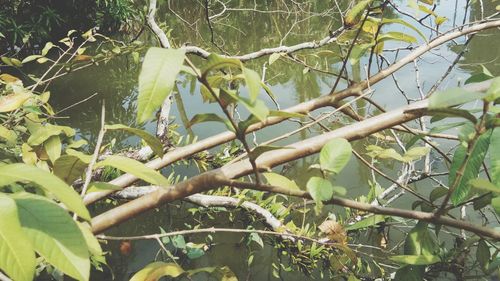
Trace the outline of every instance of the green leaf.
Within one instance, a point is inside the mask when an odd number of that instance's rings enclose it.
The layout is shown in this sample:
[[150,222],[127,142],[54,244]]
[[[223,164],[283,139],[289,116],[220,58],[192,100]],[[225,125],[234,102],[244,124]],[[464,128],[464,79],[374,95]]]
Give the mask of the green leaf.
[[43,126],[38,127],[34,133],[29,137],[27,143],[32,146],[40,145],[41,144],[52,136],[61,135],[59,134],[64,133],[66,136],[71,137],[75,135],[75,130],[69,127],[65,126],[61,126],[49,124],[46,124]]
[[464,82],[464,84],[475,83],[485,81],[494,78],[493,74],[483,65],[481,65],[483,71],[475,73]]
[[381,215],[372,215],[344,228],[346,229],[345,230],[349,231],[361,229],[370,227],[385,221],[385,216]]
[[274,53],[272,54],[271,54],[268,61],[268,65],[270,65],[274,63],[276,61],[281,57],[281,53]]
[[476,258],[483,271],[487,270],[490,262],[490,250],[488,246],[484,240],[480,240],[477,247],[476,254]]
[[421,281],[424,280],[425,268],[425,266],[419,266],[407,265],[400,268],[396,271],[396,274],[394,280],[417,281]]
[[10,130],[0,124],[0,138],[6,140],[7,144],[11,145],[15,145],[17,141],[17,137],[16,133],[12,130]]
[[174,278],[184,273],[184,270],[178,265],[174,263],[155,262],[149,264],[131,277],[130,281],[156,281],[165,276],[169,276]]
[[253,70],[243,67],[242,68],[242,72],[245,78],[246,86],[247,86],[251,102],[255,102],[259,94],[261,86],[261,80],[259,74]]
[[[471,153],[468,157],[464,172],[457,185],[451,197],[452,203],[456,205],[463,201],[468,195],[470,188],[470,180],[474,179],[477,177],[489,146],[491,132],[486,132],[479,137]],[[451,188],[457,175],[458,170],[462,164],[466,160],[467,148],[461,145],[455,151],[450,170],[448,184]]]
[[283,149],[291,149],[293,148],[277,146],[260,145],[260,146],[255,147],[248,155],[250,159],[254,160],[256,159],[262,154],[269,151]]
[[489,192],[500,193],[500,187],[495,185],[487,180],[486,179],[478,178],[470,181],[469,182],[470,185],[475,188],[481,190]]
[[403,158],[406,162],[410,162],[421,158],[429,153],[431,149],[430,147],[424,147],[414,147],[408,150],[403,156]]
[[63,181],[56,176],[48,172],[36,167],[24,164],[10,164],[8,165],[0,166],[0,186],[4,186],[16,182],[29,181],[35,183],[46,191],[50,192],[70,210],[76,213],[77,215],[86,220],[90,220],[90,215],[78,193],[75,191]]
[[154,169],[148,167],[140,162],[123,156],[111,155],[105,159],[95,164],[95,168],[106,166],[110,166],[131,174],[145,181],[158,186],[168,187],[170,184],[169,180],[167,179]]
[[15,93],[3,96],[0,96],[0,113],[13,111],[19,108],[30,98],[32,94],[31,93],[22,91],[23,92]]
[[35,268],[36,264],[35,257],[35,253],[24,231],[22,230],[18,215],[18,211],[15,201],[2,193],[0,193],[0,269],[6,273],[11,279],[18,281],[29,281],[33,280],[35,273]]
[[488,102],[492,102],[500,98],[500,77],[496,77],[492,82],[486,94],[485,99]]
[[74,156],[78,158],[83,162],[87,164],[89,164],[92,158],[92,155],[90,155],[83,153],[82,152],[71,149],[67,148],[69,149],[66,149],[66,153],[69,155]]
[[327,180],[320,177],[311,177],[308,181],[306,185],[307,191],[308,191],[315,202],[320,202],[330,200],[333,196],[334,189],[331,183]]
[[440,262],[440,258],[438,256],[428,255],[395,255],[397,256],[392,256],[388,258],[391,260],[400,263],[414,265],[427,265],[434,264]]
[[435,239],[430,231],[429,231],[427,223],[419,221],[415,227],[411,230],[405,240],[404,251],[404,255],[427,255],[431,256],[435,254],[439,247]]
[[207,62],[202,70],[202,77],[206,77],[210,71],[215,70],[216,70],[228,67],[232,67],[240,69],[242,66],[241,62],[237,59],[230,58],[226,58],[219,56],[215,54],[210,54],[207,59]]
[[491,202],[492,207],[494,208],[497,214],[500,214],[500,197],[496,197],[492,199]]
[[481,93],[467,91],[461,88],[453,88],[447,90],[434,93],[429,99],[429,109],[434,109],[445,108],[454,106],[466,103],[472,101],[482,99],[485,95]]
[[382,21],[383,24],[388,24],[395,23],[403,25],[413,30],[426,42],[427,42],[427,39],[423,33],[417,28],[411,24],[401,19],[397,18],[383,18]]
[[427,114],[435,116],[431,119],[431,123],[432,122],[437,118],[443,119],[447,117],[461,117],[466,119],[470,121],[474,124],[478,123],[477,122],[477,118],[472,114],[469,111],[460,109],[452,108],[442,108],[438,109],[434,109],[428,110]]
[[83,235],[89,251],[92,255],[97,256],[102,256],[103,252],[98,240],[97,239],[94,235],[91,230],[91,226],[88,223],[84,222],[77,222],[79,228]]
[[358,23],[363,13],[368,7],[373,0],[363,0],[356,4],[353,8],[348,11],[345,17],[345,24],[352,26]]
[[220,122],[224,124],[229,130],[234,132],[234,129],[230,121],[221,117],[216,114],[212,113],[205,113],[201,114],[196,114],[189,122],[188,127],[190,127],[196,124],[204,122]]
[[53,163],[61,156],[61,152],[62,146],[59,136],[55,135],[56,136],[52,136],[45,142],[44,143],[44,147],[51,162]]
[[106,190],[107,191],[112,190],[114,191],[121,190],[123,189],[119,186],[114,185],[106,182],[93,182],[89,184],[89,187],[87,191],[87,195],[89,193],[102,191]]
[[163,146],[161,142],[156,137],[145,131],[140,129],[128,127],[128,126],[121,124],[115,124],[113,125],[107,125],[104,127],[108,130],[123,130],[127,132],[131,133],[143,139],[151,148],[154,152],[154,153],[160,157],[163,157]]
[[53,169],[53,173],[65,182],[71,185],[76,180],[81,177],[84,171],[88,166],[88,164],[82,161],[78,157],[70,155],[63,155],[57,159],[54,163]]
[[263,173],[263,175],[266,179],[269,184],[275,186],[277,186],[293,190],[300,190],[300,189],[295,182],[296,181],[291,180],[286,177],[279,174],[273,173]]
[[15,201],[18,207],[18,211],[23,231],[30,241],[35,251],[45,258],[45,260],[64,273],[78,280],[89,280],[90,268],[89,252],[84,237],[77,224],[65,210],[55,203],[43,197],[23,192],[14,194],[12,197]]
[[417,42],[416,38],[410,35],[404,33],[396,32],[388,32],[383,34],[378,37],[377,42],[394,41],[402,41],[408,43],[415,43]]
[[491,165],[490,171],[493,185],[500,186],[500,128],[495,128],[490,139],[490,167]]
[[320,164],[322,169],[338,174],[348,163],[352,154],[352,148],[350,144],[347,140],[340,138],[335,138],[330,141],[321,149],[320,156]]
[[145,56],[141,71],[139,77],[139,90],[137,104],[137,123],[143,123],[150,119],[155,111],[158,110],[175,85],[175,81],[183,63],[185,56],[185,51],[182,49],[172,49],[156,48],[154,47],[149,49]]
[[424,255],[402,255],[398,256],[393,256],[388,258],[391,260],[400,263],[415,265],[426,265],[433,264],[437,263],[441,261],[438,256]]

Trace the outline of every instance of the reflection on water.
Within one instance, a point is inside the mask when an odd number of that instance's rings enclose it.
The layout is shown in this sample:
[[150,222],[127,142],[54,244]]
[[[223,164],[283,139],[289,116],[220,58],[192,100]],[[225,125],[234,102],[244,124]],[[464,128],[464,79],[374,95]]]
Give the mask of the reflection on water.
[[[312,1],[299,7],[280,1],[259,1],[255,8],[244,1],[232,1],[226,6],[234,8],[213,19],[213,40],[219,47],[213,47],[211,31],[204,20],[204,9],[200,1],[185,1],[163,1],[158,13],[161,21],[165,21],[170,30],[173,44],[178,46],[185,43],[201,46],[219,52],[219,48],[231,54],[242,54],[263,48],[320,39],[340,25],[337,9],[330,1]],[[96,93],[100,95],[65,113],[70,118],[57,121],[78,128],[81,136],[91,141],[95,140],[99,124],[100,99],[105,98],[107,123],[120,123],[135,126],[135,101],[137,93],[137,79],[140,66],[127,57],[120,57],[106,64],[88,68],[66,76],[51,84],[52,102],[55,108],[63,108]],[[261,248],[251,246],[256,262],[251,267],[247,267],[246,254],[250,251],[241,240],[242,235],[232,234],[213,235],[216,244],[205,256],[190,262],[184,259],[182,265],[187,268],[228,265],[243,280],[263,280],[272,279],[271,264],[276,255],[272,247]],[[327,74],[312,70],[305,71],[305,66],[283,59],[271,65],[266,65],[266,79],[282,109],[329,92],[335,78]],[[175,96],[171,119],[180,125],[179,133],[191,133],[203,138],[225,130],[222,125],[210,123],[187,130],[182,126],[197,112],[219,112],[215,105],[202,103],[198,86],[192,78],[181,76],[178,83],[179,93]],[[168,231],[185,228],[196,223],[187,211],[188,204],[163,206],[113,229],[108,233],[119,235],[135,235],[159,232],[158,225]],[[453,71],[443,86],[454,86],[459,80],[464,81],[470,73],[479,69],[478,63],[482,63],[496,75],[500,74],[499,62],[500,52],[498,31],[492,30],[476,36],[460,63],[458,69]],[[114,255],[107,258],[118,280],[125,280],[128,275],[153,260],[159,249],[155,241],[134,242],[130,256],[120,256],[116,242],[108,245]],[[451,43],[423,57],[418,63],[424,91],[428,90],[454,59],[457,48]],[[350,197],[368,193],[371,174],[363,165],[353,159],[337,180],[338,184],[348,187]],[[329,46],[322,49],[330,52],[310,51],[300,52],[299,58],[314,67],[326,71],[335,72],[339,70],[338,47]],[[374,86],[374,99],[390,108],[406,102],[392,81],[388,79]],[[307,167],[316,160],[316,155],[277,168],[303,185],[308,172]],[[410,64],[396,74],[401,87],[409,97],[419,97],[416,87],[414,66]],[[454,0],[443,0],[438,6],[436,13],[462,22],[465,0],[458,1],[456,14]],[[298,128],[299,124],[285,121],[284,125],[265,129],[257,134],[257,140],[262,141]],[[366,77],[367,58],[363,58],[358,68],[350,69],[350,75],[356,80]],[[290,143],[319,132],[312,130],[284,139],[280,144]],[[268,58],[248,62],[249,67],[261,72]],[[391,175],[397,175],[398,166],[390,163],[380,168]],[[284,280],[303,280],[307,278],[297,273],[289,274],[282,272]],[[222,215],[206,224],[228,226],[228,220]],[[244,214],[238,214],[233,226],[245,228],[246,223]],[[425,194],[432,183],[423,181],[415,187]],[[476,2],[468,15],[477,19],[481,12]],[[146,33],[138,39],[153,45],[155,38]],[[357,105],[361,113],[373,112],[373,108],[365,108],[366,104],[360,101]],[[203,242],[206,235],[188,236],[189,241]],[[484,11],[493,11],[496,4],[485,0]],[[404,197],[394,204],[407,208],[407,201]],[[137,138],[125,139],[127,145],[136,144]],[[153,132],[155,124],[148,124],[143,127]],[[404,32],[413,32],[407,28],[390,26]],[[363,149],[364,142],[355,142],[354,147]],[[180,174],[193,173],[181,168],[175,171]],[[451,28],[453,23],[450,19],[442,29]],[[262,97],[270,107],[274,107],[272,100]],[[101,211],[107,207],[99,203],[95,211]],[[397,54],[391,52],[387,57],[391,62]],[[215,14],[223,8],[215,6],[211,12]],[[344,120],[338,118],[330,121],[339,121],[336,126],[340,126]],[[403,233],[395,233],[393,237],[402,237]],[[202,60],[194,58],[195,63],[202,64]],[[389,185],[386,181],[380,179],[381,185]],[[112,135],[122,141],[124,136]],[[463,44],[463,37],[456,41]],[[405,55],[403,50],[398,58]]]

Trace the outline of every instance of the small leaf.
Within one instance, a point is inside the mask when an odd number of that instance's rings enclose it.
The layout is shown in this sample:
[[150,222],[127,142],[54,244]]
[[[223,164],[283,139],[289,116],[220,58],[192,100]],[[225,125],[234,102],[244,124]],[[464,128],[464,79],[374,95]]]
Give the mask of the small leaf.
[[22,63],[25,64],[25,63],[33,61],[42,57],[44,56],[38,55],[31,55],[27,57],[22,60]]
[[261,83],[261,80],[259,74],[253,70],[243,67],[242,66],[242,71],[245,78],[246,86],[248,89],[250,100],[253,104],[256,100],[259,95]]
[[35,183],[47,191],[51,193],[58,199],[70,210],[76,213],[82,218],[86,220],[90,220],[90,215],[78,193],[56,176],[48,172],[36,167],[24,164],[10,164],[6,165],[0,166],[0,186],[4,186],[16,182],[22,181],[27,181]]
[[385,216],[381,215],[372,215],[344,228],[349,231],[361,229],[373,226],[381,222],[385,222]]
[[320,164],[322,169],[338,174],[348,163],[352,154],[352,149],[350,144],[347,140],[340,138],[335,138],[330,141],[321,149],[320,156]]
[[175,85],[175,81],[185,58],[185,51],[181,49],[150,48],[146,54],[144,60],[139,78],[139,92],[137,102],[137,123],[143,123],[150,119],[155,111],[160,108],[165,99],[170,93]]
[[490,171],[492,180],[492,183],[497,186],[500,186],[500,128],[495,128],[490,139],[490,147],[489,145],[490,153],[490,163],[491,167]]
[[263,173],[263,175],[266,179],[269,184],[275,186],[277,186],[293,190],[300,190],[300,189],[295,182],[296,181],[291,180],[284,176],[274,173]]
[[352,26],[358,23],[363,13],[367,8],[373,0],[363,0],[359,2],[353,7],[353,8],[348,11],[345,17],[345,24],[349,26]]
[[0,139],[4,139],[9,145],[15,145],[17,141],[17,136],[14,130],[10,130],[0,124]]
[[234,129],[229,121],[229,120],[223,118],[213,113],[205,113],[203,114],[196,114],[189,122],[188,127],[190,127],[196,124],[204,122],[212,122],[210,121],[216,122],[220,122],[224,124],[229,130],[234,132]]
[[156,137],[145,131],[136,128],[132,128],[125,125],[119,124],[115,124],[113,125],[107,125],[104,127],[108,130],[123,130],[132,134],[136,135],[144,140],[151,148],[154,152],[154,153],[160,157],[163,157],[163,146],[161,142]]
[[131,277],[130,281],[158,281],[161,277],[168,276],[175,278],[184,273],[184,270],[178,265],[174,263],[155,262],[149,264]]
[[431,149],[430,147],[424,147],[414,147],[408,150],[403,156],[403,158],[406,162],[410,162],[421,158],[429,153]]
[[334,189],[330,181],[324,179],[320,177],[311,177],[308,181],[306,185],[307,190],[310,194],[314,201],[319,202],[330,200],[333,196]]
[[476,254],[476,258],[484,272],[488,269],[490,261],[490,250],[488,246],[484,240],[480,240],[477,247]]
[[57,136],[52,136],[45,142],[44,143],[44,148],[51,162],[53,163],[61,156],[61,152],[62,146],[60,138],[56,135]]
[[46,124],[43,126],[41,126],[34,132],[32,134],[28,139],[27,143],[32,146],[40,145],[52,136],[55,136],[60,134],[63,133],[70,137],[75,135],[75,130],[69,127],[65,126],[59,126],[50,124]]
[[2,193],[0,193],[0,269],[8,275],[14,280],[25,281],[29,281],[33,280],[35,273],[35,268],[36,264],[35,257],[35,253],[30,242],[23,231],[19,220],[17,207],[15,201]]
[[404,33],[396,32],[388,32],[383,34],[378,37],[377,42],[383,42],[392,40],[393,41],[400,41],[408,43],[415,43],[417,42],[416,38],[410,35]]
[[95,164],[95,168],[106,166],[110,166],[131,174],[145,181],[159,186],[168,187],[170,184],[169,180],[167,179],[154,169],[148,167],[141,162],[122,156],[112,155],[99,162]]
[[489,192],[493,192],[499,194],[500,192],[500,187],[495,185],[486,179],[478,178],[470,181],[469,182],[470,185],[475,188],[481,190]]
[[268,63],[270,65],[274,63],[276,61],[281,57],[281,53],[274,53],[272,54],[271,54],[269,58]]

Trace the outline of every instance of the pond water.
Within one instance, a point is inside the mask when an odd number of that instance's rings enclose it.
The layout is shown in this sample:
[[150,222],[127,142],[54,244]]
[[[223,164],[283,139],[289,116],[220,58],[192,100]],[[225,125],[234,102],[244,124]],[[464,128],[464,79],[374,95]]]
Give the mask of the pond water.
[[[320,39],[340,25],[336,7],[330,1],[317,0],[299,7],[285,1],[257,1],[255,8],[251,1],[231,1],[227,7],[238,7],[213,20],[214,41],[230,54],[243,54],[263,48]],[[121,123],[136,127],[135,118],[137,87],[137,79],[140,68],[130,57],[120,57],[105,64],[81,70],[56,81],[50,87],[52,105],[59,110],[98,92],[98,96],[66,112],[67,119],[57,121],[77,128],[80,136],[88,139],[90,143],[95,140],[99,126],[100,100],[106,99],[106,123]],[[276,251],[271,245],[262,249],[255,243],[247,247],[240,234],[212,234],[214,241],[212,248],[202,257],[192,260],[182,259],[182,266],[187,269],[208,266],[229,266],[237,275],[240,280],[273,280],[271,263],[278,261]],[[144,214],[107,232],[111,235],[137,235],[159,233],[159,225],[166,231],[182,230],[198,223],[197,219],[204,219],[203,226],[246,228],[251,222],[245,214],[235,213],[232,222],[226,213],[215,214],[212,219],[208,214],[193,216],[187,211],[192,205],[176,202]],[[335,80],[333,76],[312,70],[305,72],[304,66],[283,58],[266,68],[266,81],[274,93],[281,108],[286,108],[297,103],[328,93]],[[219,52],[211,43],[211,33],[204,19],[204,10],[199,1],[162,1],[158,14],[158,22],[164,21],[171,30],[171,42],[178,46],[186,42],[193,45],[203,46],[215,52]],[[185,129],[185,120],[200,112],[220,112],[216,105],[203,103],[198,86],[190,78],[181,76],[178,83],[180,92],[175,97],[171,113],[172,122],[179,125],[178,132],[182,135],[192,133],[201,139],[223,131],[224,127],[216,123],[206,123],[194,126],[191,131]],[[495,74],[499,76],[500,38],[497,31],[489,31],[476,36],[469,46],[468,52],[444,82],[442,88],[455,85],[466,78],[482,64]],[[120,255],[118,250],[119,244],[110,242],[108,246],[114,254],[106,258],[117,280],[128,280],[131,274],[154,260],[160,249],[156,241],[140,241],[132,243],[132,252],[128,255]],[[460,49],[450,44],[439,47],[418,60],[419,77],[425,93],[446,70]],[[367,168],[354,158],[336,180],[337,184],[347,187],[348,193],[347,197],[352,198],[368,192],[371,175]],[[464,0],[444,0],[439,2],[435,12],[450,19],[439,29],[446,30],[463,22],[463,17],[479,19],[481,12],[478,0],[466,13]],[[390,78],[373,86],[373,99],[388,108],[394,108],[406,102]],[[318,159],[313,156],[276,169],[303,185],[308,173],[307,167]],[[414,64],[409,64],[396,74],[401,87],[410,98],[418,98]],[[319,50],[311,50],[298,53],[309,63],[322,70],[336,72],[341,66],[334,57],[314,57]],[[286,122],[256,133],[258,143],[300,127],[296,122]],[[290,273],[282,272],[282,280],[296,280],[321,279],[318,271],[311,277],[294,272]],[[368,58],[362,58],[358,68],[348,68],[353,79],[364,78]],[[187,165],[177,165],[174,172],[182,176],[190,176],[199,172],[195,167]],[[382,170],[397,178],[399,166],[391,162],[377,164]],[[290,137],[277,144],[291,143],[318,133],[313,129]],[[112,135],[118,139],[118,148],[138,144],[138,138],[126,138],[122,135]],[[421,194],[427,194],[435,183],[428,181],[422,181],[414,186]],[[412,195],[405,195],[391,205],[397,207],[408,208],[408,203],[413,201]],[[268,57],[249,62],[248,66],[260,73]],[[409,228],[394,232],[389,243],[398,243]],[[203,243],[208,235],[191,235],[185,237],[187,241]],[[155,46],[155,39],[146,31],[139,39]],[[411,29],[392,25],[386,28],[416,35]],[[105,270],[105,274],[95,273],[93,280],[106,280],[110,278],[109,271]],[[109,207],[104,202],[95,206],[93,211],[98,214]],[[485,1],[483,9],[487,13],[496,7],[490,1]],[[307,217],[320,222],[327,216],[328,207],[319,217]],[[251,251],[256,255],[251,266],[247,266],[248,255]],[[142,127],[154,133],[155,124],[150,122]],[[396,52],[387,53],[387,59],[393,62]],[[353,147],[362,150],[365,143],[356,142]],[[387,181],[378,178],[383,188],[390,185]],[[395,48],[402,44],[387,44],[385,48]],[[443,148],[449,148],[453,143],[441,142]],[[444,164],[435,154],[436,166]],[[270,99],[264,98],[269,107],[275,107]],[[337,116],[329,121],[343,121],[342,117]],[[202,60],[194,58],[195,64],[202,65]],[[370,240],[370,232],[360,239]],[[320,50],[329,50],[335,48],[329,45]],[[402,50],[398,56],[403,57],[408,51]],[[464,43],[464,38],[458,38],[457,43]],[[120,38],[128,38],[134,35],[116,36]],[[424,34],[429,35],[428,30],[423,29]],[[402,18],[413,23],[412,19]],[[346,87],[341,83],[338,88]],[[398,5],[407,8],[398,1]],[[372,71],[377,71],[374,64]]]

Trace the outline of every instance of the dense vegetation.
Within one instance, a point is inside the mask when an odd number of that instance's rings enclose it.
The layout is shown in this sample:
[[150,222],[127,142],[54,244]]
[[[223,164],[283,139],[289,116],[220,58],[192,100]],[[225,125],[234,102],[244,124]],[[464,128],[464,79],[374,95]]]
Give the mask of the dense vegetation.
[[[87,280],[156,280],[167,278],[186,280],[252,280],[269,271],[268,279],[403,280],[464,279],[485,280],[499,277],[500,151],[500,79],[495,62],[473,61],[467,52],[480,36],[498,37],[498,7],[492,2],[464,1],[463,23],[444,17],[433,0],[393,2],[389,0],[279,2],[259,1],[253,6],[243,3],[215,1],[162,3],[166,22],[158,24],[155,0],[143,4],[124,0],[70,1],[35,0],[31,1],[4,1],[0,16],[0,280],[66,279]],[[135,79],[136,72],[113,65],[120,58],[141,69],[132,95],[126,97],[91,95],[67,106],[53,107],[55,83],[70,77],[77,80],[84,71],[92,72],[97,82],[100,68],[109,67],[131,80]],[[131,254],[134,244],[142,240],[151,240],[157,244],[146,266],[132,270],[116,261]],[[228,257],[242,264],[243,271],[202,257],[229,254],[217,249],[230,232],[238,237],[239,256]],[[445,70],[436,77],[421,74],[435,66],[425,63],[437,48],[446,48]],[[195,130],[207,122],[219,123],[223,131],[199,140]],[[270,13],[269,21],[245,21],[230,17],[231,13]],[[292,75],[297,98],[280,97],[275,89],[287,83]],[[167,203],[169,215],[181,217],[179,226],[166,225],[156,220]],[[97,98],[101,107],[90,109],[91,114],[72,116],[69,112]],[[196,96],[204,103],[188,118],[185,93]],[[276,28],[279,36],[246,37],[253,24],[255,29]],[[458,82],[449,75],[462,66],[468,78]],[[140,231],[124,232],[116,226],[128,222],[137,225]],[[180,121],[171,122],[171,102],[175,103]],[[289,31],[279,31],[278,20],[291,21]],[[354,163],[365,168],[365,174],[349,171]],[[97,132],[84,127],[84,122],[99,123]],[[376,100],[380,93],[391,102],[387,105]],[[410,65],[413,77],[399,76]],[[313,79],[310,72],[320,73],[328,78]],[[285,132],[280,126],[291,123],[294,129]],[[118,91],[119,81],[105,81]],[[129,135],[142,140],[130,146]],[[184,172],[180,165],[189,166],[195,173]],[[363,182],[363,189],[356,189],[353,183]],[[406,90],[411,79],[416,89]],[[260,134],[269,127],[274,134]],[[315,24],[311,30],[300,23]],[[264,269],[252,273],[251,267]],[[350,180],[341,179],[348,172]]]

